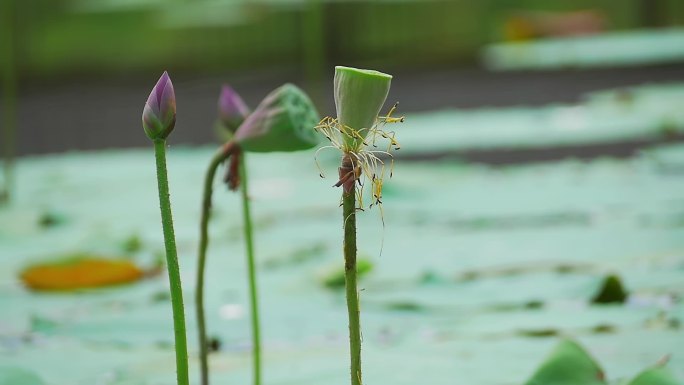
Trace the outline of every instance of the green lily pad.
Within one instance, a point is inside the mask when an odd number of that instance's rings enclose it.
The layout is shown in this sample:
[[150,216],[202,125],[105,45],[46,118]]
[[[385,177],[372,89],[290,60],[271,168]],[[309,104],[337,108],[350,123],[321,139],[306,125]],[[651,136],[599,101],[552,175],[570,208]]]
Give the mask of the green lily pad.
[[121,242],[121,247],[122,251],[128,254],[137,252],[141,250],[143,246],[143,242],[139,235],[133,234]]
[[16,367],[0,367],[0,385],[44,385],[44,382],[34,373],[30,371],[20,368]]
[[[324,275],[322,279],[323,286],[330,289],[340,289],[344,287],[345,283],[345,276],[344,267],[340,267],[333,270]],[[357,277],[360,279],[372,271],[374,266],[372,262],[366,259],[359,259],[357,262]]]
[[629,383],[629,385],[682,385],[682,382],[678,381],[670,371],[665,367],[661,366],[657,366],[646,370],[642,372]]
[[58,226],[63,224],[67,222],[67,218],[64,214],[48,211],[41,214],[38,219],[38,225],[43,228],[49,228]]
[[620,303],[624,303],[628,296],[628,294],[619,276],[612,274],[604,278],[600,289],[596,295],[592,298],[591,302],[597,304]]
[[580,345],[573,341],[567,339],[560,342],[545,361],[524,385],[605,385],[604,373],[598,364]]

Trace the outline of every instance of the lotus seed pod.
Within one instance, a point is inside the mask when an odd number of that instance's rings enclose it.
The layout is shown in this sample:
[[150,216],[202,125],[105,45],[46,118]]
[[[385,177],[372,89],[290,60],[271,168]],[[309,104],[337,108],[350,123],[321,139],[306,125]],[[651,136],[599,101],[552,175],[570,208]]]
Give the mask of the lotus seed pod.
[[142,119],[143,127],[147,136],[152,140],[159,139],[165,139],[174,128],[176,120],[176,103],[173,85],[167,72],[165,71],[156,84],[148,98],[143,111]]
[[[337,117],[340,124],[350,127],[359,133],[361,137],[365,137],[370,129],[375,123],[379,113],[386,100],[390,87],[392,76],[373,70],[366,70],[340,66],[336,66],[334,80],[334,94]],[[347,148],[355,150],[363,143],[361,139],[346,135],[344,138]]]
[[317,110],[307,95],[301,89],[291,84],[286,84],[271,92],[247,118],[235,133],[235,140],[243,150],[254,152],[273,152],[280,151],[287,152],[307,149],[315,146],[321,141],[314,128],[320,120]]

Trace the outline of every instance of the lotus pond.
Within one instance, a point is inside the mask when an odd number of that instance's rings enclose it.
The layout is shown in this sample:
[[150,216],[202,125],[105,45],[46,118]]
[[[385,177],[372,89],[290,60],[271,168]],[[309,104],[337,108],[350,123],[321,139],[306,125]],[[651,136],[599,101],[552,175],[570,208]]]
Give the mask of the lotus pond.
[[[526,149],[567,144],[580,145],[676,135],[681,122],[682,86],[638,89],[624,106],[624,93],[600,93],[588,98],[582,105],[472,112],[451,111],[411,115],[402,127],[407,158],[398,157],[394,177],[385,184],[383,213],[374,208],[359,216],[360,293],[363,325],[364,376],[367,384],[524,384],[563,336],[579,341],[603,367],[609,383],[623,383],[670,354],[668,367],[680,382],[684,377],[684,339],[680,328],[684,305],[684,146],[677,144],[650,146],[627,158],[596,157],[589,160],[560,159],[528,164],[491,165],[466,163],[450,158],[426,161],[422,154],[488,146]],[[147,148],[26,157],[18,160],[15,200],[0,211],[0,384],[89,384],[145,385],[174,383],[173,330],[167,279],[159,267],[164,255],[152,153]],[[246,158],[251,171],[250,196],[253,203],[262,324],[264,382],[270,384],[344,384],[348,382],[347,313],[342,272],[339,191],[330,187],[333,179],[319,180],[312,150],[290,154],[254,154]],[[238,196],[216,181],[210,232],[206,301],[208,333],[212,340],[211,377],[216,384],[248,383],[251,377],[249,302]],[[191,378],[197,384],[198,370],[193,295],[203,174],[214,147],[187,147],[170,144],[169,173],[188,324]],[[21,276],[33,263],[108,258],[132,267],[128,285],[51,293],[29,290]],[[622,303],[592,304],[609,275],[616,275],[627,293]],[[624,108],[646,117],[623,129],[600,124],[626,114]],[[321,159],[323,168],[333,173],[340,159],[333,154]],[[551,128],[546,136],[529,122],[541,122]],[[508,122],[506,131],[486,130],[497,122]],[[463,135],[466,126],[481,135]],[[607,103],[616,94],[621,104]],[[468,136],[470,143],[455,139]]]

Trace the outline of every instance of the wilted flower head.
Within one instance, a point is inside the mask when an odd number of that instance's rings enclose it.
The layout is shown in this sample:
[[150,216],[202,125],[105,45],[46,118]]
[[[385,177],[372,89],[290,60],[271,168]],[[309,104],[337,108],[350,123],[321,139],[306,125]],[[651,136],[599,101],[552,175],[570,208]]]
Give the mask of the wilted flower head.
[[234,133],[242,123],[246,119],[250,112],[248,107],[238,93],[229,85],[223,85],[218,102],[218,112],[220,123],[232,133]]
[[148,98],[143,111],[142,119],[143,127],[147,136],[151,139],[165,139],[174,128],[176,120],[176,105],[174,89],[170,78],[166,70],[160,78],[154,87]]
[[235,133],[235,140],[243,150],[253,152],[296,151],[311,148],[320,142],[319,137],[312,128],[317,124],[320,118],[316,109],[309,97],[299,88],[291,84],[286,84],[271,92],[247,118]]
[[[319,149],[317,153],[324,149],[336,149],[342,152],[342,163],[339,169],[339,179],[335,186],[342,186],[346,194],[356,189],[358,206],[363,208],[363,179],[371,183],[373,197],[371,205],[381,204],[383,181],[386,171],[386,162],[389,161],[389,176],[392,177],[393,157],[390,151],[399,149],[399,144],[396,140],[394,131],[385,131],[385,125],[389,123],[404,122],[404,117],[395,118],[391,116],[397,107],[396,103],[385,116],[378,116],[388,94],[392,76],[373,70],[364,70],[339,66],[335,68],[334,93],[338,118],[326,117],[314,128],[326,137],[331,144]],[[386,141],[387,145],[385,149],[378,148],[379,141]],[[319,165],[322,177],[323,173]]]
[[347,127],[354,131],[356,135],[350,135],[344,140],[351,149],[357,149],[373,127],[389,92],[392,76],[375,70],[367,70],[341,66],[336,66],[334,78],[334,96],[337,115],[337,119],[340,125]]
[[289,152],[307,149],[316,146],[320,141],[321,137],[313,130],[320,118],[314,105],[304,91],[291,84],[285,84],[267,95],[253,112],[248,116],[235,133],[227,148],[232,152],[232,157],[224,179],[231,190],[235,190],[240,184],[238,169],[242,151],[257,152]]

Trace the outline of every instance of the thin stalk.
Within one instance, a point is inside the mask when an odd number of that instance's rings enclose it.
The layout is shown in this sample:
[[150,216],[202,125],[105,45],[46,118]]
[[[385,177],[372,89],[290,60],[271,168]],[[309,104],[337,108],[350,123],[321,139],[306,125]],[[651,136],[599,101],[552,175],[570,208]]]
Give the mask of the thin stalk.
[[246,244],[250,298],[252,333],[253,355],[253,381],[254,385],[261,385],[261,356],[260,327],[257,296],[256,270],[254,253],[253,232],[249,199],[248,192],[248,177],[246,169],[246,161],[244,152],[240,152],[237,156],[242,156],[239,163],[241,182],[241,192],[242,198],[244,235]]
[[163,139],[155,139],[154,144],[160,205],[162,224],[164,237],[172,307],[174,325],[177,378],[177,385],[189,385],[188,360],[185,319],[182,293],[182,289],[173,224],[165,152],[167,142]]
[[204,305],[204,283],[206,259],[206,253],[209,241],[208,234],[208,225],[212,203],[213,183],[217,169],[230,155],[232,146],[229,141],[229,144],[224,145],[213,157],[206,172],[205,176],[200,226],[200,238],[198,254],[198,263],[195,296],[196,306],[196,312],[200,350],[200,359],[201,385],[209,385],[208,354],[209,354],[206,330],[206,325]]
[[[347,306],[348,310],[351,368],[351,385],[362,385],[361,358],[361,339],[359,302],[357,286],[357,256],[356,233],[356,205],[355,186],[356,180],[352,178],[343,185],[343,193],[342,197],[343,207],[344,243],[343,249],[344,251],[345,267],[345,282]],[[353,164],[348,156],[345,157],[340,168],[340,178],[344,177],[354,170]]]

